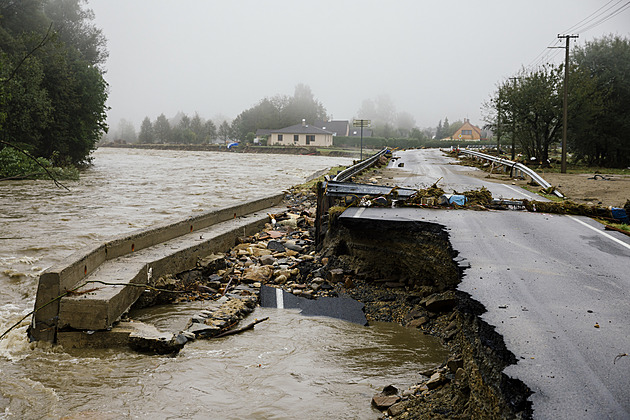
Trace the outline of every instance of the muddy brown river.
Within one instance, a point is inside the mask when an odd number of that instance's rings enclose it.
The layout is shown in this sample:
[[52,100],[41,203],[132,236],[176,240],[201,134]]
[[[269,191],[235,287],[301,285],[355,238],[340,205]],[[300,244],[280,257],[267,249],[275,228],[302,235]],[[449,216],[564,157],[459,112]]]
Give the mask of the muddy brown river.
[[[268,321],[243,334],[212,340],[199,340],[187,345],[177,357],[149,356],[123,350],[87,350],[66,352],[63,348],[29,343],[26,337],[27,320],[0,341],[0,419],[118,419],[122,418],[185,419],[375,419],[381,414],[370,407],[371,396],[390,383],[403,389],[419,381],[419,372],[444,361],[446,353],[435,339],[394,324],[378,323],[365,327],[329,318],[303,316],[292,310],[258,308],[252,317],[269,317]],[[115,149],[98,149],[94,154],[94,165],[83,173],[79,182],[67,182],[70,192],[55,187],[50,181],[13,181],[0,183],[0,333],[33,309],[38,274],[77,250],[113,236],[215,208],[232,205],[252,197],[273,194],[303,181],[305,177],[323,168],[351,162],[345,158],[203,152]],[[206,307],[204,301],[152,308],[132,314],[134,318],[153,323],[166,332],[179,330],[190,317]]]

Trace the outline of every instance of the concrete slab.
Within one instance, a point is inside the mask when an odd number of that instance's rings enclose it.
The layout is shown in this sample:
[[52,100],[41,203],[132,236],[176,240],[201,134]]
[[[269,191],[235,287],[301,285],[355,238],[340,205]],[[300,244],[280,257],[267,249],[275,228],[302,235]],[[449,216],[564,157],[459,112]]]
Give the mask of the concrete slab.
[[326,297],[315,299],[309,299],[296,296],[281,289],[262,285],[260,292],[260,303],[262,307],[301,309],[301,314],[308,316],[325,316],[344,320],[366,326],[368,323],[363,311],[364,305],[356,300],[346,297]]
[[[73,290],[90,276],[106,261],[132,254],[149,247],[156,246],[183,235],[198,235],[202,239],[204,229],[215,224],[237,219],[255,212],[270,211],[282,201],[284,194],[278,194],[271,196],[258,198],[233,206],[213,210],[181,220],[165,223],[114,238],[109,241],[75,253],[67,258],[63,263],[49,268],[40,276],[35,305],[33,320],[28,332],[31,339],[55,342],[61,305],[60,296],[68,290]],[[167,252],[158,257],[147,270],[152,269],[154,276],[157,269],[167,270],[170,266],[174,270],[186,264],[196,263],[196,251],[191,252],[185,249],[180,251],[177,259],[171,258]],[[212,246],[203,246],[197,251],[202,252],[206,249],[226,249],[230,247],[228,243],[234,240],[234,234],[217,237]],[[103,311],[103,317],[116,317]],[[136,289],[128,288],[135,293]]]
[[57,337],[58,343],[62,345],[64,349],[85,348],[122,348],[129,347],[130,343],[130,337],[134,336],[149,337],[155,340],[167,340],[172,338],[173,333],[165,333],[158,330],[152,325],[136,321],[124,321],[115,325],[111,330],[95,331],[62,331],[58,332]]
[[[237,237],[252,234],[260,230],[268,220],[267,212],[280,213],[284,208],[276,207],[213,225],[140,250],[106,261],[79,283],[85,284],[76,291],[81,295],[66,296],[60,300],[58,327],[82,330],[103,330],[111,327],[131,306],[143,291],[142,285],[147,284],[150,278],[155,278],[168,274],[181,272],[195,267],[198,259],[212,253],[225,251],[234,245]],[[102,285],[99,281],[107,283]],[[135,284],[140,286],[129,286]]]

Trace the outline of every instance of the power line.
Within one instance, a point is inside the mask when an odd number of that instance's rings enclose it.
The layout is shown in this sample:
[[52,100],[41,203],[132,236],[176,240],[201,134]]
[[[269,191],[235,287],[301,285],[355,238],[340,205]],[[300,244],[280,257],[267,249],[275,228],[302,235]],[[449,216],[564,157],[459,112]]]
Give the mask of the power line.
[[[569,33],[571,32],[579,34],[587,31],[611,19],[621,13],[630,8],[630,1],[622,0],[611,0],[580,21],[561,33]],[[555,39],[532,60],[526,67],[528,69],[539,67],[545,63],[549,62],[556,58],[560,52],[557,45],[561,43],[560,39]]]
[[[601,7],[579,22],[561,32],[561,33],[565,33],[576,32],[581,25],[586,24],[591,24],[588,20],[592,18],[594,19],[598,17],[600,13],[604,13],[609,9],[614,7],[624,0],[617,0],[616,3],[609,7],[608,6],[616,0],[611,0]],[[601,10],[606,8],[606,10]]]
[[544,49],[526,66],[527,68],[536,67],[545,59],[545,56],[549,54],[549,48],[551,48],[556,44],[560,43],[561,41],[557,39],[556,39],[551,43]]
[[575,32],[581,33],[585,32],[611,19],[617,15],[621,13],[630,7],[630,0],[623,5],[612,12],[608,15],[595,22],[594,21],[591,25],[582,28]]

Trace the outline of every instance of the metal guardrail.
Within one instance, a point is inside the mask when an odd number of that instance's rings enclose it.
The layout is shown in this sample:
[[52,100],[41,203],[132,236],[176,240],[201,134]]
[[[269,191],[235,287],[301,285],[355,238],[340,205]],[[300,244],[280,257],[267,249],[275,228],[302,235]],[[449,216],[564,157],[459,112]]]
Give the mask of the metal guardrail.
[[366,196],[364,195],[377,196],[385,196],[391,194],[394,189],[397,195],[400,199],[406,199],[417,193],[417,190],[406,188],[402,188],[386,186],[363,184],[333,181],[331,180],[326,183],[326,195],[332,197],[341,197],[349,195]]
[[332,180],[342,182],[350,178],[358,173],[363,170],[375,164],[379,158],[383,155],[390,149],[385,148],[380,151],[374,155],[369,158],[365,159],[354,165],[349,167],[342,171],[337,174]]
[[[544,188],[548,188],[552,186],[538,174],[534,171],[526,166],[520,163],[490,155],[470,150],[460,150],[460,153],[470,155],[487,160],[512,168],[529,176],[536,183]],[[553,193],[560,198],[564,198],[562,193],[554,189]]]

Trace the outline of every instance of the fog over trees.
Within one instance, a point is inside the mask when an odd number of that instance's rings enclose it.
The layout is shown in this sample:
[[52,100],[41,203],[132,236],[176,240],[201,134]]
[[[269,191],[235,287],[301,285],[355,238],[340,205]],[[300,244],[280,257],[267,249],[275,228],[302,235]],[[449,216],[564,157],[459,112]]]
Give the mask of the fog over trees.
[[[292,96],[278,94],[272,97],[263,98],[255,105],[243,111],[232,122],[223,116],[219,116],[219,121],[205,120],[196,112],[192,118],[181,112],[169,118],[162,114],[153,121],[148,117],[143,118],[137,138],[128,125],[128,121],[124,119],[104,137],[108,141],[119,141],[147,143],[176,143],[199,144],[215,142],[240,141],[252,142],[258,129],[278,129],[297,124],[304,120],[310,124],[319,121],[327,121],[331,118],[322,102],[316,99],[309,85],[298,83]],[[415,120],[411,113],[404,111],[397,111],[396,106],[388,95],[380,95],[373,99],[368,98],[363,101],[356,118],[370,119],[372,136],[386,138],[413,138],[419,140],[425,140],[447,138],[462,126],[463,122],[458,120],[449,126],[447,116],[443,127],[441,119],[437,128],[417,128]],[[352,118],[346,118],[351,122]]]

